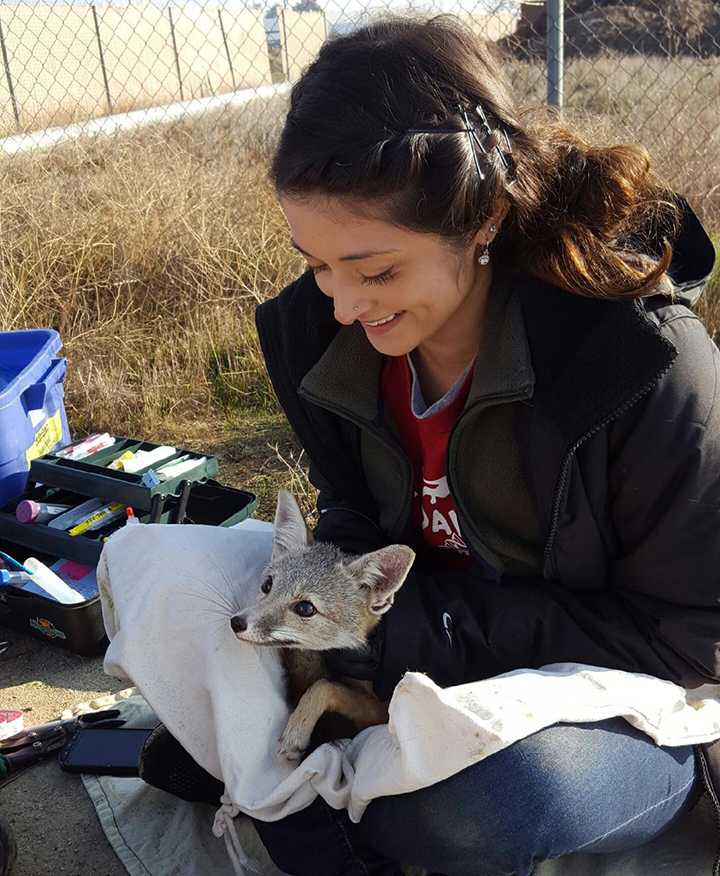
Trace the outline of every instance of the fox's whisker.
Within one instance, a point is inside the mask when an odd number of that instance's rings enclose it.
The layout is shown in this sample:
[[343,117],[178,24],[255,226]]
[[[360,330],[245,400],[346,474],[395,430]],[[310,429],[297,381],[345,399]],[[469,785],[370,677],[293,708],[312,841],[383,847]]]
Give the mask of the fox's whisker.
[[215,606],[215,610],[224,617],[229,617],[236,613],[228,604],[223,601],[219,601],[212,598],[205,592],[181,591],[177,591],[181,594],[185,596],[192,601],[198,601],[205,605],[209,604]]

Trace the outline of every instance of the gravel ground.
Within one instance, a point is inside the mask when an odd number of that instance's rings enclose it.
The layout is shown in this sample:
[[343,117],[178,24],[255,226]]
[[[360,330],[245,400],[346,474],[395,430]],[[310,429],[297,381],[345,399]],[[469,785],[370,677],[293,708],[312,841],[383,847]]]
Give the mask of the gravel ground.
[[[15,876],[126,876],[126,871],[106,839],[89,798],[78,776],[60,772],[54,757],[36,765],[0,790],[0,809],[15,828],[19,847],[18,859],[12,872]],[[64,710],[106,694],[115,693],[129,686],[127,679],[116,679],[103,674],[102,657],[88,658],[69,653],[5,627],[0,627],[0,639],[11,642],[10,648],[0,658],[0,708],[23,711],[25,727],[57,719]]]

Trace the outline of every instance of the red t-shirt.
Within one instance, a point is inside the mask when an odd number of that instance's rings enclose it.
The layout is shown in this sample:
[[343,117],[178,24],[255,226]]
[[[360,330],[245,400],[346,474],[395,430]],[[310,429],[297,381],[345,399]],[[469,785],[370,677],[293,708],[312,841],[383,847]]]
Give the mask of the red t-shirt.
[[416,532],[421,531],[423,541],[441,561],[441,565],[450,568],[462,568],[474,563],[459,530],[456,507],[448,488],[446,473],[446,457],[449,434],[455,421],[463,409],[469,393],[473,371],[471,367],[452,401],[435,413],[427,417],[419,418],[412,412],[411,393],[412,379],[406,356],[393,357],[385,356],[381,381],[384,399],[396,422],[401,443],[412,465],[414,482],[413,525]]

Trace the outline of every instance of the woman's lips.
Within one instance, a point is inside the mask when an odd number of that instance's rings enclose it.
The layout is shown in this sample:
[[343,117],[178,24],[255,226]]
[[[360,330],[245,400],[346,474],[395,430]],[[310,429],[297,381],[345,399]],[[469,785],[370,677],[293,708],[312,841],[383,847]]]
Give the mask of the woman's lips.
[[383,334],[389,331],[398,324],[406,312],[402,311],[396,314],[392,319],[379,325],[370,325],[367,323],[361,321],[363,327],[366,332],[374,335]]

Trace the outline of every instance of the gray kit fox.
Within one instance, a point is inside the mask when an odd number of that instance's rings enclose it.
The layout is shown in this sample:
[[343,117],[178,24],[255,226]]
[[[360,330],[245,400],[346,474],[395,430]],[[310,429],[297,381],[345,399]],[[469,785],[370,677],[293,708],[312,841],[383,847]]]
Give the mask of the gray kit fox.
[[[387,705],[374,696],[370,683],[351,679],[335,680],[329,677],[322,650],[360,647],[366,644],[368,634],[392,605],[395,594],[404,581],[415,558],[414,552],[405,545],[392,545],[359,557],[348,555],[333,545],[314,541],[295,499],[288,491],[280,490],[276,509],[272,556],[264,571],[257,603],[233,617],[230,622],[237,639],[257,645],[281,648],[287,674],[289,702],[294,708],[279,743],[279,753],[295,761],[322,741],[354,734],[367,727],[388,722]],[[326,738],[319,738],[314,732],[319,719],[328,712],[342,716],[342,731],[325,726]]]

